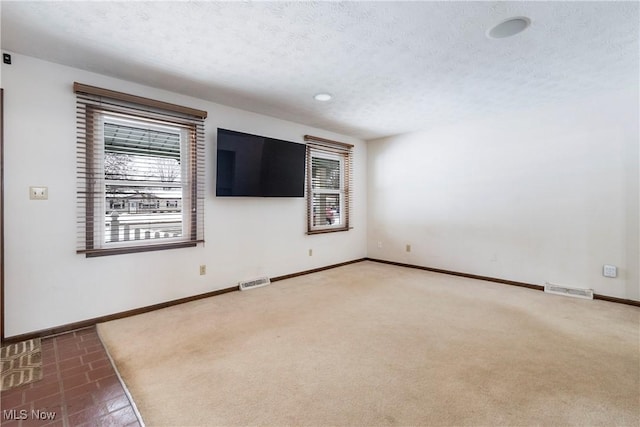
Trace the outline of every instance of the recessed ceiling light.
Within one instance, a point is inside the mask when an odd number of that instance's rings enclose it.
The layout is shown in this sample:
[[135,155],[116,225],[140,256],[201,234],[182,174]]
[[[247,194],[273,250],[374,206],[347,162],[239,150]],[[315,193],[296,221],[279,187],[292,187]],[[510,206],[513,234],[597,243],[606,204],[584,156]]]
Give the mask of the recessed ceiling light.
[[332,99],[332,97],[330,94],[326,93],[319,93],[314,96],[315,101],[316,100],[325,102],[328,101]]
[[515,17],[514,18],[510,18],[498,24],[492,28],[487,32],[487,36],[494,39],[510,37],[515,35],[523,31],[530,25],[531,21],[528,17]]

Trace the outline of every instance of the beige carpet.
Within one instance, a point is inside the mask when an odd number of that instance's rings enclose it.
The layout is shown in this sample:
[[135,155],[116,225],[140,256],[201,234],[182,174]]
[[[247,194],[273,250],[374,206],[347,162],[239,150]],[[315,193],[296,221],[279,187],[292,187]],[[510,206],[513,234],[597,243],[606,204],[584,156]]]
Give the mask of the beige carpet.
[[637,307],[544,294],[543,292],[370,262],[363,262],[279,282],[246,292],[236,292],[99,325],[98,330],[147,425],[268,425],[355,426],[400,425],[608,425],[640,426],[640,311]]

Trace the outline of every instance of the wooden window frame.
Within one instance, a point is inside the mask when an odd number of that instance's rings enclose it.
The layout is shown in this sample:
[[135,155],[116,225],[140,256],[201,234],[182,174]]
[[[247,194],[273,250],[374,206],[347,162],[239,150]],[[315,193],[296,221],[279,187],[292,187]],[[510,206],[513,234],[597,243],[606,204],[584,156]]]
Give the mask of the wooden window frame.
[[[78,246],[76,252],[91,257],[191,247],[204,242],[204,192],[205,188],[204,157],[204,120],[207,116],[207,112],[138,96],[82,84],[76,82],[73,87],[77,97],[77,160],[78,182]],[[94,167],[105,159],[96,159],[96,151],[94,129],[99,117],[114,113],[138,117],[142,120],[153,120],[187,129],[188,139],[189,162],[188,169],[190,212],[183,212],[183,221],[188,220],[189,235],[177,241],[168,241],[139,240],[140,244],[132,243],[127,246],[109,246],[102,242],[96,242],[96,197],[104,196],[104,178]]]
[[[351,229],[351,206],[353,198],[352,192],[353,184],[353,145],[309,135],[303,136],[307,146],[307,172],[306,176],[307,182],[307,229],[306,234],[311,235],[347,231]],[[340,213],[342,220],[340,224],[335,226],[318,225],[314,225],[314,193],[336,193],[336,190],[318,191],[314,191],[312,175],[312,161],[313,157],[324,158],[341,158],[341,183],[339,193],[342,197],[340,209]]]

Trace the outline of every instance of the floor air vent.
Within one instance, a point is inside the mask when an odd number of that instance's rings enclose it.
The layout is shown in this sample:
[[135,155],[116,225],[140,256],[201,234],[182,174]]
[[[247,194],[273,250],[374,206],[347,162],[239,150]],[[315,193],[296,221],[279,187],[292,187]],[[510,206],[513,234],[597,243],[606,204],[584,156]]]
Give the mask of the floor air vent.
[[267,277],[264,277],[256,279],[247,281],[239,282],[239,287],[241,291],[252,289],[264,286],[270,284],[270,279]]
[[545,292],[555,294],[574,297],[588,299],[593,299],[593,289],[587,289],[575,288],[552,284],[550,283],[546,283],[544,289]]

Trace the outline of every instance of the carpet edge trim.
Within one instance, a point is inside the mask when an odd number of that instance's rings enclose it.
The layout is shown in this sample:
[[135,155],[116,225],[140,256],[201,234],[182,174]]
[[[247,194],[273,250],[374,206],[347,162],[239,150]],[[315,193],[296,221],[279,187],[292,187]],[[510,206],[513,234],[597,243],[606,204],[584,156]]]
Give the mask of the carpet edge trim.
[[108,348],[105,343],[101,335],[98,325],[96,325],[96,333],[109,360],[112,367],[115,372],[118,379],[132,408],[137,419],[140,424],[140,427],[146,427],[144,420],[133,398],[117,367],[113,358],[110,353]]

